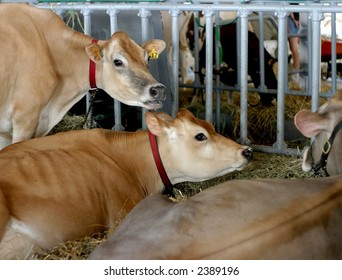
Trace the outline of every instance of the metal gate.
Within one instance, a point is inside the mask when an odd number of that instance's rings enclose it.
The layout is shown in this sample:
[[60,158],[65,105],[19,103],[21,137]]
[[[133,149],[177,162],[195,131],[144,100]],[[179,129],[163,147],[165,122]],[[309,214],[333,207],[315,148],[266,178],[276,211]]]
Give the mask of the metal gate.
[[[151,34],[149,27],[151,23],[154,29],[152,36],[162,37],[161,21],[156,21],[156,12],[169,11],[172,18],[172,52],[173,69],[170,77],[164,59],[155,72],[159,81],[167,85],[170,90],[170,96],[164,109],[174,116],[178,110],[179,102],[178,89],[180,85],[178,77],[179,59],[179,16],[182,11],[202,12],[205,18],[206,32],[206,85],[199,85],[197,76],[193,87],[204,87],[206,94],[205,109],[205,119],[211,122],[213,121],[213,92],[218,98],[223,88],[217,84],[213,84],[213,65],[215,61],[213,57],[213,39],[214,16],[224,12],[232,11],[237,13],[238,30],[237,34],[239,46],[238,51],[238,81],[235,89],[240,92],[240,143],[249,144],[256,150],[267,152],[287,154],[298,154],[298,150],[288,148],[284,139],[284,121],[285,95],[299,95],[310,96],[312,100],[311,110],[316,111],[319,105],[321,75],[320,71],[321,57],[321,44],[320,23],[326,13],[332,16],[331,31],[331,71],[332,75],[331,90],[326,96],[331,97],[337,88],[336,71],[336,13],[342,13],[342,1],[251,1],[246,0],[234,1],[210,1],[194,0],[190,2],[178,1],[163,1],[137,2],[133,0],[127,0],[123,3],[103,0],[95,3],[89,2],[77,2],[67,3],[48,1],[50,3],[31,3],[38,7],[52,10],[59,14],[69,10],[80,11],[84,17],[85,33],[91,35],[91,23],[92,15],[98,12],[109,18],[111,34],[118,29],[118,20],[120,13],[129,12],[136,15],[140,22],[141,32],[141,41],[148,39]],[[277,130],[276,141],[272,146],[260,145],[253,145],[247,136],[248,120],[247,108],[248,84],[247,63],[248,55],[248,29],[249,15],[253,12],[257,12],[259,16],[259,23],[262,24],[263,13],[273,13],[278,27],[278,83],[276,91],[277,97]],[[299,36],[307,46],[307,69],[301,74],[304,78],[306,85],[302,91],[290,91],[287,85],[288,80],[287,55],[287,40],[288,36],[287,25],[287,16],[291,12],[298,12],[305,19],[304,28]],[[116,102],[115,111],[115,129],[120,129],[120,106]],[[261,62],[260,69],[261,86],[257,90],[265,88],[264,82],[264,70]],[[220,119],[220,110],[217,106],[216,115],[216,120]],[[290,2],[295,2],[300,5],[290,5]],[[195,67],[198,67],[197,58]],[[134,38],[139,42],[139,38]],[[263,44],[262,39],[259,44]]]

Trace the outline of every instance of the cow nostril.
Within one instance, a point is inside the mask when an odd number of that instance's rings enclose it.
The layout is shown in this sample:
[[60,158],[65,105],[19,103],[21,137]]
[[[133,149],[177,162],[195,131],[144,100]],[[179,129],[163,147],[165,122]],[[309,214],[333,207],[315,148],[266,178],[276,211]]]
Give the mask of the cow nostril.
[[162,99],[164,97],[165,87],[164,85],[159,84],[155,86],[152,86],[150,89],[150,93],[153,98],[158,99]]
[[251,161],[253,157],[253,152],[252,148],[249,147],[247,148],[242,151],[242,155],[249,161]]

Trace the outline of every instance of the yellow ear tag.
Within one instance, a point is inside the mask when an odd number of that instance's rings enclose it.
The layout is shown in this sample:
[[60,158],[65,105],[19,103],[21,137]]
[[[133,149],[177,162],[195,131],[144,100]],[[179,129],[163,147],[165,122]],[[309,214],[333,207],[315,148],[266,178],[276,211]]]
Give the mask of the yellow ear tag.
[[149,58],[152,59],[158,59],[159,56],[157,51],[156,51],[154,47],[149,53]]

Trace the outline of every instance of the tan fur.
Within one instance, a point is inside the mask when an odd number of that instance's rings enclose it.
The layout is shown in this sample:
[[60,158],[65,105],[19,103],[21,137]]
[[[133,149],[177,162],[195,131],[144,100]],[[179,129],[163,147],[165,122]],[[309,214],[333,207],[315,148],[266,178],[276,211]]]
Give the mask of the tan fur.
[[[150,109],[161,107],[161,100],[165,99],[165,87],[157,82],[148,70],[147,65],[148,54],[146,50],[153,46],[158,54],[165,49],[165,42],[161,40],[151,40],[145,43],[143,48],[138,45],[123,32],[117,32],[107,41],[101,41],[97,44],[91,44],[92,38],[86,35],[74,31],[65,25],[59,16],[51,11],[41,9],[25,4],[0,4],[0,60],[2,64],[0,71],[0,149],[11,143],[46,135],[62,118],[69,109],[86,94],[90,86],[89,81],[89,63],[92,59],[96,64],[96,82],[98,87],[103,89],[111,96],[128,105],[141,106]],[[150,93],[151,87],[158,88],[159,93],[156,97]],[[123,65],[118,67],[113,64],[116,59],[122,61]]]
[[[5,237],[0,243],[0,258],[20,258],[29,256],[38,248],[49,249],[62,242],[107,229],[128,213],[138,202],[148,195],[161,192],[163,186],[153,158],[147,130],[134,133],[95,129],[93,130],[71,131],[34,139],[11,145],[0,151],[0,237]],[[175,118],[160,112],[146,112],[146,123],[150,131],[156,135],[161,158],[168,176],[173,184],[184,181],[201,181],[236,170],[244,168],[250,159],[243,154],[246,148],[216,133],[212,125],[196,118],[188,110],[181,110]],[[200,133],[206,134],[207,140],[197,141],[194,137]]]
[[[312,164],[316,164],[320,159],[324,145],[329,138],[336,125],[342,120],[342,90],[338,90],[333,97],[320,107],[317,112],[313,112],[306,110],[302,110],[295,115],[295,124],[299,131],[305,136],[311,138],[313,144],[304,151],[303,158],[303,163],[302,167],[305,172],[311,171],[312,167]],[[342,166],[341,162],[342,154],[342,129],[336,135],[335,140],[331,148],[327,163],[327,170],[330,175],[342,174]]]
[[143,200],[124,220],[109,239],[96,248],[91,255],[90,259],[342,259],[342,176],[335,177],[294,180],[265,179],[261,180],[238,180],[226,182],[208,189],[192,197],[184,202],[175,203],[157,194],[151,196]]

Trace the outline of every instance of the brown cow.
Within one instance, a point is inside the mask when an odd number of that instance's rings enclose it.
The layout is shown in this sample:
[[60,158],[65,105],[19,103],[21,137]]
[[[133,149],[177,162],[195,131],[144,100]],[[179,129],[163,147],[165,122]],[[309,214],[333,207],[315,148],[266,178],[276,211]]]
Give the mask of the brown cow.
[[338,90],[335,94],[332,99],[327,102],[319,108],[318,112],[312,112],[305,110],[298,112],[295,117],[295,124],[304,136],[311,138],[312,142],[311,146],[304,150],[302,170],[308,172],[312,170],[317,174],[325,176],[338,174],[342,174],[342,162],[341,164],[342,155],[342,90]]
[[[66,132],[13,144],[0,151],[0,238],[0,259],[9,258],[25,258],[40,248],[49,249],[62,242],[110,228],[141,200],[148,195],[161,192],[163,188],[164,177],[168,177],[172,184],[187,181],[201,181],[233,171],[243,169],[252,158],[252,150],[248,147],[240,145],[216,133],[212,125],[205,121],[197,119],[187,110],[181,110],[175,119],[164,113],[155,113],[147,112],[145,118],[149,131],[123,132],[97,129]],[[154,158],[159,151],[161,163],[166,173],[159,175]],[[157,139],[157,150],[154,145],[152,156],[151,145],[156,142],[148,139],[153,134]]]
[[342,259],[342,175],[324,178],[315,178],[298,180],[290,179],[239,180],[229,181],[205,190],[186,201],[176,203],[167,198],[157,194],[147,197],[133,209],[110,237],[95,249],[89,259]]
[[61,18],[51,11],[44,10],[25,4],[0,4],[0,149],[12,143],[32,138],[46,135],[62,118],[71,107],[84,96],[90,87],[102,88],[112,97],[129,105],[141,106],[150,109],[159,108],[165,97],[165,86],[157,82],[147,69],[148,53],[152,51],[159,53],[165,49],[165,42],[161,40],[151,40],[144,43],[142,47],[138,45],[123,32],[116,33],[107,41],[92,44],[92,37],[76,32],[65,25]]

